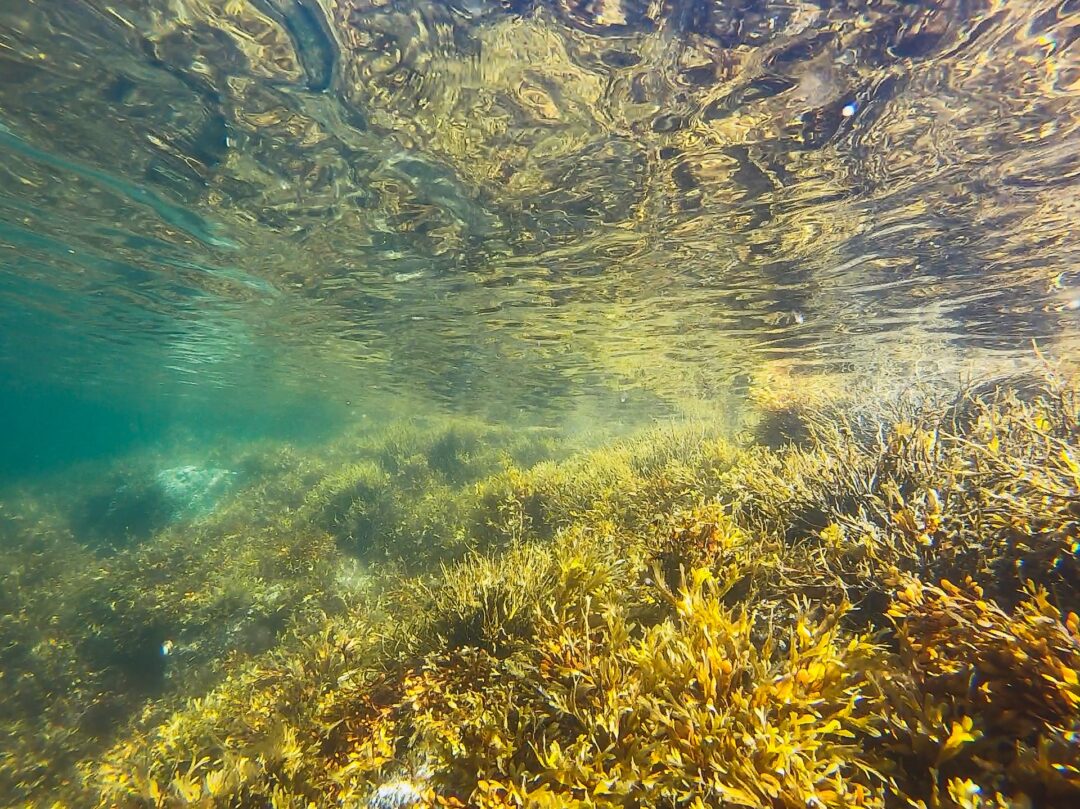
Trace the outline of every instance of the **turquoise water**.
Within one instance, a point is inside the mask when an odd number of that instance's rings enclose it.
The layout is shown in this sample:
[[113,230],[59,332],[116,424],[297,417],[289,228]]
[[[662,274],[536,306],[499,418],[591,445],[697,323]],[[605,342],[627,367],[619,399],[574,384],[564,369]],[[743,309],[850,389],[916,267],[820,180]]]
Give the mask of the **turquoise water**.
[[[810,2],[783,0],[534,0],[91,0],[5,3],[0,8],[0,473],[0,533],[6,593],[0,595],[0,687],[16,695],[0,712],[0,805],[81,805],[272,805],[254,788],[187,799],[181,778],[163,799],[144,783],[125,804],[103,786],[125,743],[306,631],[357,611],[385,577],[413,576],[419,593],[472,552],[492,555],[570,529],[641,536],[708,498],[736,511],[728,479],[683,480],[686,468],[713,475],[714,443],[805,446],[819,419],[839,418],[850,435],[885,436],[911,415],[896,402],[949,400],[962,385],[1012,385],[1027,407],[1041,375],[1071,379],[1080,353],[1080,65],[1080,9],[1067,0]],[[393,772],[354,805],[311,787],[315,805],[414,806]],[[1076,428],[1063,404],[1048,461],[1068,489]],[[796,549],[833,526],[809,505],[786,535]],[[625,438],[637,448],[576,467],[574,459]],[[195,753],[192,747],[153,753],[157,775]],[[671,450],[658,450],[641,430],[672,427]],[[558,489],[562,476],[578,476],[594,500]]]
[[[302,400],[353,401],[386,389],[460,409],[544,410],[579,397],[680,399],[742,392],[762,367],[867,375],[960,374],[978,367],[1017,367],[1032,359],[1032,341],[1056,356],[1069,355],[1078,320],[1074,220],[1076,128],[1071,10],[1046,3],[790,6],[783,3],[574,6],[418,3],[354,8],[311,0],[197,5],[177,16],[163,6],[92,3],[62,9],[31,5],[3,10],[0,136],[6,164],[0,194],[5,378],[71,400],[73,423],[84,395],[115,411],[170,412],[175,425],[189,396],[214,412],[239,409],[250,424],[282,388]],[[68,428],[51,420],[36,430],[43,443]]]

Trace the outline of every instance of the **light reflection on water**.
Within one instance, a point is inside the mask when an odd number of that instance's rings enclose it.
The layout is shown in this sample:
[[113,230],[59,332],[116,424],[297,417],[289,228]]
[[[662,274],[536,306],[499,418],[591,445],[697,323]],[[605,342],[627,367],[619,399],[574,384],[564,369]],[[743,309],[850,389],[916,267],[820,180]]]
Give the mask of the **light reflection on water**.
[[0,12],[0,317],[11,340],[2,355],[11,370],[107,383],[246,384],[254,363],[278,380],[419,391],[451,400],[489,398],[540,405],[595,389],[643,388],[662,396],[700,395],[770,369],[874,372],[883,368],[949,370],[966,360],[1004,362],[1030,355],[1031,342],[1066,355],[1078,335],[1077,237],[1078,10],[1066,2],[779,3],[775,2],[561,3],[178,0],[170,4],[94,1],[77,4],[13,4]]

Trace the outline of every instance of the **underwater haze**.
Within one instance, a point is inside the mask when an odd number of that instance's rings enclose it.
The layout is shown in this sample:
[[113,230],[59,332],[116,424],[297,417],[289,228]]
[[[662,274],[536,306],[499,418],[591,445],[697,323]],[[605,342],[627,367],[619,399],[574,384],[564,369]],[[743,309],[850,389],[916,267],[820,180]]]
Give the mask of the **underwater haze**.
[[744,807],[768,809],[1029,809],[1080,806],[1080,4],[1059,0],[14,0],[0,4],[0,547],[0,806],[398,809],[402,807]]

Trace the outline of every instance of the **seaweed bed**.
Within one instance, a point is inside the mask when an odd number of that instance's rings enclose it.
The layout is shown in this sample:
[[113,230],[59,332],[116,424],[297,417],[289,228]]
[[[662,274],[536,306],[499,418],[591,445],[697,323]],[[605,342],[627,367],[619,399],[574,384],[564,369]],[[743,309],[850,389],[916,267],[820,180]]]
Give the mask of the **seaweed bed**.
[[739,441],[704,420],[658,426],[599,448],[573,451],[559,435],[448,419],[357,433],[325,447],[250,446],[231,459],[238,483],[211,514],[105,543],[87,543],[69,504],[101,502],[91,482],[53,494],[11,493],[0,512],[0,554],[6,575],[0,601],[0,795],[5,805],[213,807],[1042,807],[1080,805],[1080,570],[1080,442],[1077,386],[1049,374],[982,384],[954,395],[919,389],[878,405],[821,396],[812,407],[762,395],[755,440]]

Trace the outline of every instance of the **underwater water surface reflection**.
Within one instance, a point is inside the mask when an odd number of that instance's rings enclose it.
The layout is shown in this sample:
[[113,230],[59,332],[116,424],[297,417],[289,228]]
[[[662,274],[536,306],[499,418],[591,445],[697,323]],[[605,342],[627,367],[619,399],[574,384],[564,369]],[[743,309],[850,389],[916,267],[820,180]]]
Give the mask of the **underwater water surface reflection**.
[[951,370],[974,356],[985,362],[1015,359],[1038,343],[1063,350],[1077,332],[1076,161],[1078,152],[1074,9],[1052,2],[682,3],[531,4],[285,0],[184,2],[170,4],[99,2],[11,7],[0,12],[0,145],[5,157],[0,192],[5,327],[43,331],[53,345],[41,371],[76,378],[89,360],[102,378],[120,382],[133,361],[216,385],[215,361],[244,352],[300,375],[327,362],[356,389],[378,384],[460,403],[494,398],[536,408],[590,386],[648,389],[665,396],[706,394],[768,367],[839,372],[923,366]]

